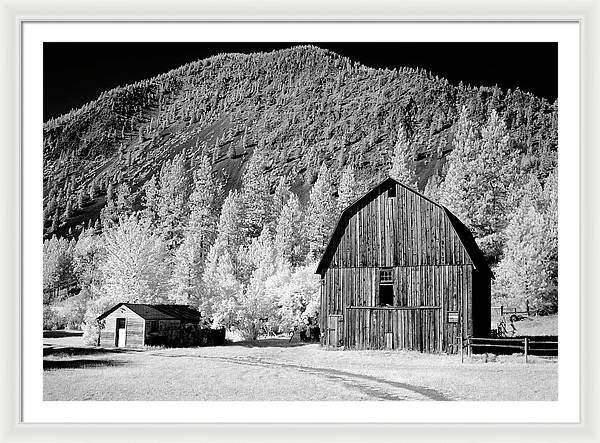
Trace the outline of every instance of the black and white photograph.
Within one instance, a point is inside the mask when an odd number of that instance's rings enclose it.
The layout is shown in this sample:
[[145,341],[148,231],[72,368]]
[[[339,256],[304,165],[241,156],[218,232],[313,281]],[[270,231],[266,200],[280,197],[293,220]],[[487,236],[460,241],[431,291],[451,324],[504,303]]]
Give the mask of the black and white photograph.
[[548,42],[306,42],[44,42],[43,50],[43,280],[43,401],[558,401],[558,87],[558,43]]

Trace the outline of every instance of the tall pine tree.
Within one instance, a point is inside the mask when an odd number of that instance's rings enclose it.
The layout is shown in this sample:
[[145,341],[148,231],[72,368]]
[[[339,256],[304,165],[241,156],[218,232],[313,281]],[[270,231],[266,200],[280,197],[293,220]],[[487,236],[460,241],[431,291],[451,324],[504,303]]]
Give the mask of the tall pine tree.
[[174,269],[171,284],[171,299],[176,302],[198,306],[200,297],[202,275],[209,249],[216,236],[217,214],[217,197],[218,189],[212,174],[211,164],[207,157],[203,157],[194,173],[194,188],[189,200],[190,215],[182,244],[177,250],[174,260]]
[[408,137],[406,133],[406,129],[403,124],[400,124],[397,134],[397,140],[394,147],[391,167],[389,173],[390,177],[405,185],[414,189],[417,189],[417,182],[415,174],[412,167],[412,160],[413,151],[411,148]]
[[206,261],[204,273],[204,278],[209,280],[216,271],[218,265],[219,257],[227,251],[232,263],[236,276],[239,268],[238,252],[245,240],[244,234],[242,229],[243,223],[241,200],[239,193],[235,190],[232,190],[223,203],[219,220],[217,227],[217,235],[215,241],[210,248]]
[[454,149],[448,157],[448,171],[439,191],[441,203],[446,206],[471,229],[483,252],[491,263],[495,263],[501,255],[503,244],[501,233],[507,225],[510,215],[515,208],[514,192],[522,182],[520,166],[516,153],[511,147],[508,133],[505,124],[496,112],[492,111],[488,121],[479,134],[473,122],[467,117],[468,112],[465,107],[460,115],[454,136]]
[[254,238],[259,236],[264,226],[270,224],[272,220],[273,206],[268,179],[265,173],[265,158],[262,149],[256,148],[243,175],[243,182],[241,195],[244,206],[244,219],[245,231],[248,238]]
[[292,193],[283,208],[278,219],[275,231],[275,250],[280,264],[288,262],[293,266],[299,266],[306,257],[307,252],[304,229],[303,228],[303,214],[300,202],[296,194]]
[[172,160],[165,161],[161,169],[157,189],[158,193],[157,210],[157,221],[158,229],[167,245],[172,250],[182,243],[185,224],[188,210],[187,203],[190,191],[190,184],[189,169],[184,152],[175,156]]
[[347,165],[342,172],[338,189],[338,199],[337,203],[338,207],[338,212],[340,213],[356,199],[359,195],[359,188],[356,179],[354,169],[351,165]]
[[328,240],[333,230],[336,219],[337,210],[335,200],[333,196],[333,188],[330,173],[324,161],[319,171],[317,179],[310,192],[309,200],[306,215],[306,231],[309,254],[312,258],[320,257],[323,253]]
[[281,176],[278,183],[273,196],[273,211],[274,217],[279,217],[282,210],[291,194],[290,186],[287,177]]
[[504,256],[496,270],[497,279],[494,283],[494,296],[498,302],[519,307],[525,307],[527,302],[534,309],[549,312],[555,312],[557,308],[557,292],[555,276],[555,266],[557,262],[552,259],[553,247],[556,241],[555,232],[549,228],[548,219],[545,213],[547,209],[541,186],[535,177],[531,176],[519,205],[505,231],[506,241]]

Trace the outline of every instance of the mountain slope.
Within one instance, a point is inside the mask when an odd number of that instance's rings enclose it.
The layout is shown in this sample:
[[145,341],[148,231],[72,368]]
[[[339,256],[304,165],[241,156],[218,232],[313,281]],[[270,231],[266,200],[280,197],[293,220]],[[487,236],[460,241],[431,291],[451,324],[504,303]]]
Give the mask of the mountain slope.
[[[467,107],[471,119],[482,124],[494,108],[505,120],[516,150],[520,151],[523,165],[543,179],[556,165],[557,131],[557,105],[518,90],[502,91],[497,88],[457,86],[421,70],[407,69],[398,70],[370,69],[329,51],[309,45],[267,53],[219,55],[192,63],[156,77],[109,91],[79,109],[44,124],[44,180],[45,234],[66,234],[69,228],[96,219],[105,201],[105,191],[109,183],[128,183],[136,194],[147,179],[158,172],[163,161],[185,150],[192,165],[203,154],[213,159],[213,170],[227,182],[227,189],[239,187],[241,174],[256,145],[263,145],[267,158],[267,175],[273,187],[281,175],[289,176],[295,190],[304,200],[323,160],[339,172],[348,163],[354,164],[359,178],[368,185],[380,180],[387,172],[399,124],[406,126],[414,150],[413,163],[422,190],[432,174],[443,174],[444,157],[451,151],[453,127],[462,108]],[[79,193],[88,193],[92,181],[99,187],[99,195],[84,199],[83,209],[64,214],[67,201],[75,202]]]

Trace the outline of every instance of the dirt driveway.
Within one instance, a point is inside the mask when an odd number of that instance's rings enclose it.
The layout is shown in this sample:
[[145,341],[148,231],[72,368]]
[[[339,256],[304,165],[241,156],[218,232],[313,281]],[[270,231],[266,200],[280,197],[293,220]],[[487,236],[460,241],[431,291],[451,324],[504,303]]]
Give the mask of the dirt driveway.
[[519,356],[505,357],[499,361],[485,363],[481,357],[462,364],[457,356],[434,355],[395,351],[326,351],[316,344],[289,343],[286,339],[261,340],[254,343],[236,343],[220,347],[161,349],[104,349],[76,346],[72,339],[55,338],[44,342],[44,400],[345,400],[557,400],[557,361],[538,359],[526,365]]

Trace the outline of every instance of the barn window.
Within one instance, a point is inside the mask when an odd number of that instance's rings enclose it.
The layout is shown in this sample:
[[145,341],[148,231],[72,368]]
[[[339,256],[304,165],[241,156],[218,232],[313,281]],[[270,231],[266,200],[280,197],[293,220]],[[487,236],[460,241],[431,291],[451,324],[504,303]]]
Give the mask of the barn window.
[[391,198],[396,197],[396,187],[394,186],[388,189],[388,198]]
[[393,306],[393,275],[392,268],[381,268],[379,272],[379,306]]
[[159,322],[157,321],[149,321],[148,323],[149,331],[150,333],[154,332],[158,332],[159,328]]
[[392,270],[391,268],[382,268],[384,269],[380,269],[380,283],[383,284],[391,284],[393,283],[393,279]]

